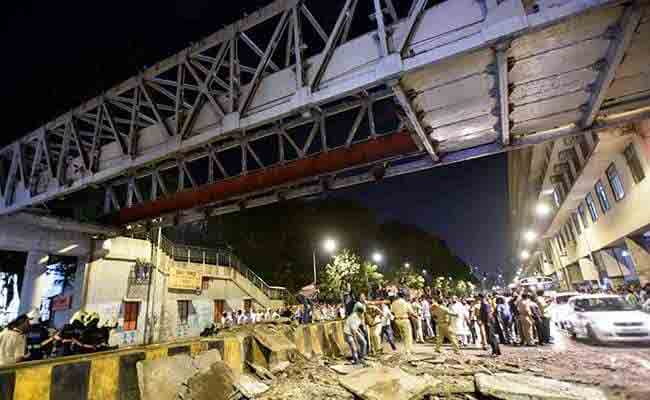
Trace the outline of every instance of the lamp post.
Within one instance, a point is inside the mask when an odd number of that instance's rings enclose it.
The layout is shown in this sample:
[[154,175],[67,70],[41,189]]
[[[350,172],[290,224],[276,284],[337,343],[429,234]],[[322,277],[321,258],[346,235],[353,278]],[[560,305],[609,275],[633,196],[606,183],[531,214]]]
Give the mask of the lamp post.
[[[334,252],[338,246],[337,241],[331,238],[328,238],[324,240],[322,244],[323,250],[330,254]],[[316,248],[314,248],[313,253],[313,265],[314,285],[315,285],[317,281],[316,260]]]

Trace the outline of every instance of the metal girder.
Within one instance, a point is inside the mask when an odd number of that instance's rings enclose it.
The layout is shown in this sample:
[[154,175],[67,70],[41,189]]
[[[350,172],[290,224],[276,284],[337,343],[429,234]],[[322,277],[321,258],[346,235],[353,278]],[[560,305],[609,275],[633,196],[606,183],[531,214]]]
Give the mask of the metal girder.
[[440,160],[426,132],[418,118],[416,113],[406,93],[399,83],[393,86],[396,98],[403,109],[413,129],[419,138],[427,152],[434,162]]
[[[379,11],[374,0],[355,0],[346,1],[329,36],[302,0],[277,0],[271,4],[157,64],[43,126],[46,159],[56,164],[50,177],[47,170],[37,171],[39,185],[34,192],[12,197],[0,209],[0,214],[7,214],[94,186],[111,184],[124,179],[129,173],[158,166],[177,156],[192,157],[211,144],[225,147],[242,136],[249,140],[269,134],[257,129],[291,120],[308,110],[326,107],[346,97],[374,91],[390,83],[438,64],[460,59],[465,54],[491,47],[505,39],[517,39],[591,11],[599,12],[611,7],[613,2],[604,0],[569,0],[556,7],[541,6],[540,12],[527,15],[516,6],[518,2],[496,2],[486,10],[483,5],[469,0],[445,1],[430,8],[416,0],[407,19],[383,27],[393,38],[418,37],[417,49],[410,53],[411,44],[401,44],[407,51],[382,56],[383,46],[377,46],[377,28],[368,33],[368,24],[358,23],[367,31],[348,42],[344,33],[362,18],[353,19],[355,3],[363,1],[359,9]],[[253,69],[240,65],[237,51],[241,32],[257,38],[252,30],[264,22],[289,14],[292,43],[285,43],[294,50],[296,77],[282,72],[268,73],[268,60],[263,60]],[[179,135],[191,111],[189,103],[206,90],[225,109],[223,117],[198,110],[200,125],[193,128],[191,135]],[[218,68],[219,81],[214,86],[229,86],[225,92],[202,88],[199,83],[205,78],[187,80],[187,73],[195,77],[206,73],[207,63],[215,63],[218,46],[230,43],[227,58]],[[88,157],[89,171],[83,173],[67,166],[84,164],[74,149],[75,139],[65,127],[70,116],[94,128],[91,133],[82,127],[77,134]],[[309,43],[311,58],[299,60],[301,45],[296,36],[304,37],[305,30],[314,30],[320,39]],[[413,17],[421,6],[419,17],[423,20],[440,20],[441,24],[419,24]],[[152,105],[148,102],[139,82],[161,94],[155,97],[148,91]],[[41,133],[32,132],[17,142],[26,145]],[[132,94],[136,89],[141,92],[142,102],[138,110]],[[126,149],[125,140],[140,137],[133,149]],[[370,129],[374,137],[373,106],[369,103]],[[386,11],[394,21],[393,4],[383,0],[387,5]],[[170,137],[159,121],[168,123],[175,136]],[[610,115],[613,108],[608,105],[599,115]],[[243,103],[248,103],[245,114],[238,112]],[[135,113],[135,118],[123,118],[124,112]],[[289,149],[295,147],[283,136],[283,142]],[[129,125],[139,130],[127,136]],[[524,134],[533,134],[544,127],[537,127]],[[13,144],[0,150],[7,155]],[[258,73],[256,78],[242,72]],[[303,143],[295,143],[298,148],[305,149]],[[60,180],[59,185],[52,184],[52,180]]]
[[618,67],[621,63],[641,18],[641,8],[638,1],[634,1],[631,5],[627,6],[619,23],[616,27],[610,28],[614,30],[615,36],[611,42],[604,60],[604,67],[601,71],[597,80],[593,87],[591,95],[584,117],[581,122],[583,127],[587,127],[591,126],[599,112],[605,98],[607,89],[609,88],[616,74]]
[[507,53],[508,45],[504,44],[496,47],[495,50],[496,65],[498,92],[499,128],[501,135],[501,142],[504,146],[508,146],[510,142],[510,126],[509,95],[508,72],[508,66]]
[[245,95],[239,108],[239,112],[241,115],[245,114],[261,82],[262,75],[271,63],[271,58],[277,47],[280,39],[286,27],[288,15],[292,11],[288,10],[282,14],[278,23],[272,35],[264,53],[261,58],[252,81]]
[[325,47],[322,53],[322,57],[319,63],[315,66],[311,81],[309,85],[312,91],[317,90],[319,86],[324,73],[332,57],[334,51],[343,31],[344,24],[349,20],[353,18],[353,12],[351,11],[351,7],[353,0],[346,0],[345,4],[340,12],[335,25],[327,40]]
[[406,24],[405,34],[401,41],[397,46],[397,51],[402,55],[406,49],[409,45],[415,31],[428,1],[429,0],[414,0]]

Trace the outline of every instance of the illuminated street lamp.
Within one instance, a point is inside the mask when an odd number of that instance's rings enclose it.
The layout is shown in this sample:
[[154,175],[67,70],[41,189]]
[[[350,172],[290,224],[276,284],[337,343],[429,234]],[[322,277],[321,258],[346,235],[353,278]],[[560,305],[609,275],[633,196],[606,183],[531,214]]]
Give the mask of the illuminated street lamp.
[[537,239],[537,235],[534,231],[530,230],[524,232],[524,239],[527,241],[525,242],[531,243]]
[[374,254],[373,252],[372,258],[375,263],[379,263],[382,262],[383,258],[383,255],[381,253],[377,252],[375,252]]
[[523,260],[527,260],[530,256],[530,255],[529,251],[525,250],[523,250],[520,254],[520,258]]
[[[322,247],[325,252],[330,253],[330,254],[334,252],[338,246],[337,241],[331,238],[327,238],[322,242]],[[314,249],[313,252],[313,269],[314,279],[314,283],[315,285],[317,281],[316,264],[316,249]]]
[[541,203],[538,203],[535,210],[537,215],[541,217],[544,217],[550,214],[551,210],[551,208],[545,203],[539,202]]
[[404,267],[407,269],[411,268],[410,267],[410,263],[406,262],[405,264],[404,262]]
[[323,247],[326,252],[331,253],[335,251],[337,247],[337,243],[334,239],[328,238],[323,243]]

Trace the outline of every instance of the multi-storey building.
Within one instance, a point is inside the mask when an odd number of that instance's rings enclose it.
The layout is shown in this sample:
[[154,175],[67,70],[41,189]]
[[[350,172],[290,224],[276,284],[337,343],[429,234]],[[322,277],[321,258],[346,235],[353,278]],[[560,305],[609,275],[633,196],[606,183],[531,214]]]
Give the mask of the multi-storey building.
[[617,286],[625,282],[639,282],[643,284],[650,281],[650,134],[650,119],[641,122],[603,131],[591,132],[524,149],[509,155],[509,176],[513,250],[521,266],[518,276],[542,275],[554,277],[563,289],[598,285],[605,286]]

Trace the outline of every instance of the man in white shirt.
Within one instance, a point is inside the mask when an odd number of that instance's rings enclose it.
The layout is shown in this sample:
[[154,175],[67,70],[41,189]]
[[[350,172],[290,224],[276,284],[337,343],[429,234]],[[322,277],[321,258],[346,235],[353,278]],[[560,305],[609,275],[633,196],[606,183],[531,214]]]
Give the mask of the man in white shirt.
[[249,312],[248,319],[248,323],[253,324],[257,323],[258,321],[258,315],[253,308]]
[[361,328],[363,324],[363,318],[364,308],[358,304],[355,305],[352,313],[346,318],[343,331],[344,333],[345,339],[350,348],[353,358],[353,363],[357,364],[363,361],[367,353],[368,345],[364,334]]
[[430,338],[434,336],[434,335],[431,323],[431,317],[430,304],[425,297],[422,297],[421,301],[423,325],[424,335],[426,338]]

